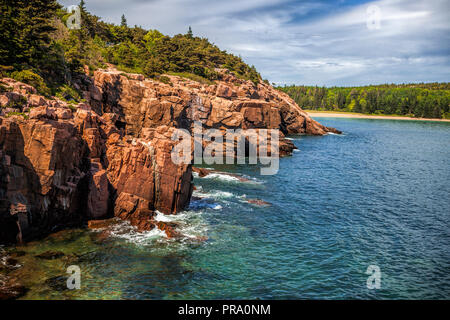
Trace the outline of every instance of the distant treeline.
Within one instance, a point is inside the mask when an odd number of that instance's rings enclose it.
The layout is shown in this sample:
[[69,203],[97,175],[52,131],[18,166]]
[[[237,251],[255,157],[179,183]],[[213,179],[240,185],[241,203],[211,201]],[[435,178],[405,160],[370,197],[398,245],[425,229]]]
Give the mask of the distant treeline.
[[389,84],[372,86],[356,87],[335,87],[291,86],[278,87],[278,89],[287,93],[300,106],[305,109],[312,110],[319,110],[342,111],[372,114],[386,114],[405,115],[414,117],[435,118],[445,118],[450,119],[450,83],[421,83],[417,84]]

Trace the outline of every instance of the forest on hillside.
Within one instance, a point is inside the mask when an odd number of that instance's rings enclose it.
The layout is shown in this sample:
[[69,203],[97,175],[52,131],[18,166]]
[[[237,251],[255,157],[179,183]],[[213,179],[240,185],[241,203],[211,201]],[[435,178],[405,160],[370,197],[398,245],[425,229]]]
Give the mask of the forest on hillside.
[[160,79],[160,74],[167,73],[178,74],[198,80],[211,81],[217,78],[216,68],[226,68],[237,76],[258,83],[261,77],[254,66],[249,66],[239,57],[221,50],[207,39],[194,36],[190,26],[185,34],[179,34],[172,37],[164,35],[157,30],[147,30],[138,26],[129,27],[125,16],[122,16],[121,25],[103,22],[99,17],[87,12],[85,0],[80,2],[81,29],[68,29],[67,22],[74,14],[61,6],[56,0],[0,0],[0,76],[7,76],[34,86],[43,94],[47,95],[51,94],[75,99],[79,95],[72,86],[73,78],[85,72],[85,66],[89,67],[90,72],[98,68],[105,67],[107,62],[113,64],[123,71],[141,73],[149,77]]
[[[146,76],[164,81],[163,72],[188,77],[200,81],[211,82],[217,78],[216,68],[225,68],[239,77],[257,83],[262,79],[254,66],[249,66],[239,57],[221,50],[205,38],[195,36],[189,26],[186,33],[169,37],[154,29],[148,30],[138,26],[130,27],[124,15],[119,25],[104,22],[98,17],[88,12],[84,0],[79,3],[81,22],[81,28],[69,30],[67,21],[75,14],[64,8],[55,0],[0,0],[0,77],[7,76],[34,86],[41,94],[76,100],[80,100],[80,94],[73,88],[73,79],[86,72],[85,65],[91,74],[95,69],[105,67],[107,63],[115,64],[120,70],[144,74]],[[430,83],[428,84],[409,84],[356,87],[336,87],[286,86],[277,88],[289,94],[304,109],[344,111],[374,114],[393,114],[432,118],[450,118],[450,83]]]
[[388,84],[372,86],[352,87],[329,87],[331,88],[312,86],[286,86],[276,88],[287,93],[301,107],[308,110],[331,111],[343,111],[369,114],[402,115],[414,117],[433,118],[443,118],[450,119],[450,83],[419,83],[417,84]]

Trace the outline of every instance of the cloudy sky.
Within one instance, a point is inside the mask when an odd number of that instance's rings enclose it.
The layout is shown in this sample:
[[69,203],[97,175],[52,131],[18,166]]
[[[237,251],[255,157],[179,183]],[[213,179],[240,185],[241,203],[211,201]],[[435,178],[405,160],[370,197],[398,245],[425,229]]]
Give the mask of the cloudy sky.
[[[139,25],[145,28],[156,29],[168,35],[184,33],[190,25],[195,35],[206,37],[221,48],[240,56],[249,64],[254,64],[262,76],[277,84],[334,85],[345,86],[387,83],[422,82],[450,82],[450,0],[392,0],[370,1],[359,0],[311,1],[271,0],[85,0],[89,11],[109,22],[119,23],[121,15],[125,14],[129,25]],[[59,0],[64,5],[78,4],[79,0]]]

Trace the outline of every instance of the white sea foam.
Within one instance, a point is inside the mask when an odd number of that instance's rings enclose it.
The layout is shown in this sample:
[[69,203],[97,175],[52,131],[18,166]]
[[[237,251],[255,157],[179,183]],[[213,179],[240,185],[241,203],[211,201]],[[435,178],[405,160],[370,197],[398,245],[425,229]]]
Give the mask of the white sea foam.
[[297,136],[287,137],[285,138],[292,141],[298,141],[303,139],[304,138],[300,135],[295,135]]
[[324,135],[332,135],[340,137],[342,137],[346,135],[342,133],[343,134],[332,133],[334,132],[329,132]]
[[136,227],[132,226],[128,221],[122,221],[117,224],[111,227],[110,231],[110,235],[117,238],[123,239],[129,242],[139,245],[144,245],[150,243],[155,240],[163,238],[168,238],[165,232],[157,228],[153,228],[151,231],[138,232]]
[[[176,247],[179,245],[186,245],[193,241],[197,242],[206,238],[209,230],[209,225],[203,216],[206,210],[222,210],[224,205],[230,203],[224,200],[235,197],[241,198],[246,195],[236,195],[231,192],[219,190],[212,190],[204,191],[202,186],[197,186],[193,193],[194,197],[201,198],[198,200],[192,200],[189,209],[174,215],[166,215],[156,210],[154,218],[156,221],[167,222],[175,222],[177,225],[175,230],[181,234],[181,238],[173,239],[169,239],[164,231],[155,228],[149,231],[143,232],[138,232],[136,227],[132,226],[128,221],[120,221],[115,225],[110,228],[110,236],[125,240],[128,242],[141,246],[151,245],[155,243],[173,243]],[[215,176],[222,176],[231,177],[225,175],[215,174]],[[234,182],[239,179],[232,176]],[[217,200],[221,200],[219,204]]]
[[257,178],[248,176],[246,175],[241,176],[245,179],[247,179],[247,181],[243,181],[244,183],[257,184],[264,184],[264,181],[258,180]]
[[200,237],[205,237],[209,229],[207,223],[203,217],[204,211],[202,210],[188,210],[179,213],[170,217],[178,224],[177,231],[181,233],[182,237],[181,241],[188,239],[197,239]]
[[212,202],[210,198],[203,198],[199,200],[192,200],[189,207],[190,210],[197,211],[207,209],[213,209],[217,210],[222,209],[222,206],[219,204],[213,201]]
[[183,236],[184,236],[189,239],[197,239],[205,237],[207,237],[207,235],[208,229],[206,225],[204,226],[200,226],[196,225],[194,226],[186,227],[182,229]]
[[[195,240],[196,241],[207,236],[208,229],[208,225],[202,216],[204,212],[201,210],[187,210],[174,215],[165,215],[157,210],[156,213],[155,220],[165,222],[174,222],[177,224],[176,231],[181,234],[181,239],[177,238],[174,242],[182,243]],[[153,245],[155,242],[170,243],[174,240],[168,238],[165,232],[157,228],[143,232],[138,232],[136,227],[132,226],[128,221],[121,221],[110,228],[110,236],[121,239],[139,246]],[[214,204],[212,208],[217,208],[221,205]]]
[[170,215],[166,215],[158,211],[156,211],[157,215],[153,218],[157,221],[166,222],[174,222],[182,226],[184,224],[189,223],[200,218],[203,212],[201,211],[185,210],[187,211],[178,212],[180,213]]
[[[216,180],[224,182],[236,183],[253,184],[262,184],[263,182],[253,177],[245,176],[247,175],[238,176],[231,174],[223,172],[213,172],[201,178],[202,179],[209,179]],[[198,173],[194,172],[193,173],[193,177],[195,178],[199,178],[199,177]]]
[[216,199],[231,198],[235,196],[233,193],[225,191],[216,190],[212,190],[208,192],[203,192],[203,190],[202,189],[198,189],[193,192],[193,196],[200,198],[212,198]]
[[241,180],[237,177],[226,174],[216,173],[210,173],[203,178],[208,179],[212,179],[224,181],[229,182],[241,182]]
[[157,221],[166,222],[170,222],[174,220],[174,218],[172,218],[176,215],[166,215],[156,210],[156,216],[153,218]]

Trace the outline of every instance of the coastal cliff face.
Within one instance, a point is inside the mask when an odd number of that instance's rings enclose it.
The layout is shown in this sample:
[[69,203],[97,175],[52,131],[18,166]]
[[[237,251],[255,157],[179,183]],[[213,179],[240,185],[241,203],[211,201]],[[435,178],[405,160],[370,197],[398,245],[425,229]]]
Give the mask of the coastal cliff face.
[[249,81],[240,80],[222,69],[220,80],[211,85],[169,75],[170,84],[147,79],[141,75],[125,74],[113,69],[96,71],[93,78],[86,77],[79,85],[87,101],[74,106],[55,98],[48,99],[37,94],[33,87],[8,78],[0,79],[1,84],[8,89],[0,95],[0,243],[27,241],[64,227],[82,224],[89,220],[115,216],[128,220],[140,230],[149,230],[155,227],[165,230],[169,236],[175,234],[169,225],[153,220],[157,210],[169,215],[183,210],[189,203],[193,188],[191,165],[177,165],[172,162],[170,154],[175,145],[171,138],[175,128],[192,129],[193,120],[201,121],[205,128],[228,129],[280,129],[280,155],[289,155],[295,147],[284,134],[321,134],[338,131],[323,126],[313,120],[286,95],[263,83],[256,85]]
[[112,68],[107,70],[99,70],[94,73],[93,81],[88,86],[85,98],[97,113],[112,112],[119,116],[118,120],[126,127],[126,133],[135,136],[141,136],[143,129],[163,125],[191,130],[194,121],[200,121],[204,129],[214,128],[224,133],[226,129],[280,129],[280,149],[281,155],[289,155],[295,147],[285,136],[291,134],[304,134],[321,135],[331,132],[338,133],[336,129],[323,126],[311,118],[287,95],[262,82],[256,85],[251,81],[238,78],[224,69],[216,69],[220,78],[212,84],[207,84],[175,76],[167,75],[168,83],[164,83],[145,78],[141,75],[135,74],[125,74]]
[[108,112],[100,116],[83,103],[71,108],[65,102],[36,95],[34,88],[10,79],[3,79],[2,83],[13,90],[0,97],[4,101],[2,113],[9,112],[9,116],[1,115],[0,121],[0,243],[19,242],[38,237],[63,227],[79,225],[87,220],[103,218],[115,214],[124,219],[140,217],[139,221],[133,220],[139,227],[149,230],[157,224],[150,221],[156,209],[168,215],[182,210],[188,203],[192,192],[191,169],[190,165],[174,165],[170,158],[170,152],[174,145],[171,136],[173,129],[163,126],[148,130],[145,139],[125,135],[124,130],[116,127],[117,115]]

